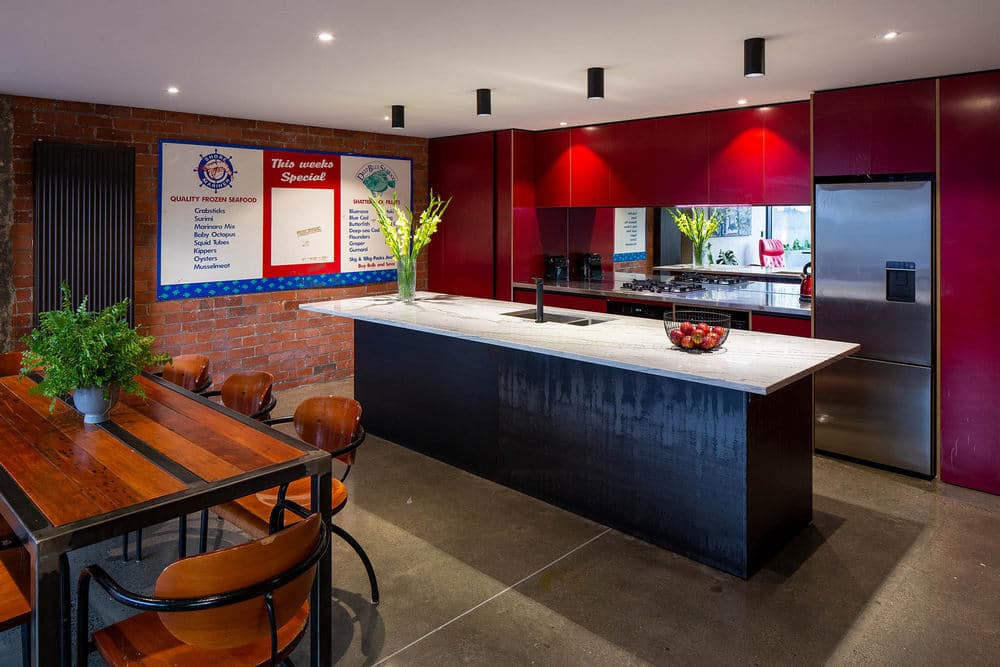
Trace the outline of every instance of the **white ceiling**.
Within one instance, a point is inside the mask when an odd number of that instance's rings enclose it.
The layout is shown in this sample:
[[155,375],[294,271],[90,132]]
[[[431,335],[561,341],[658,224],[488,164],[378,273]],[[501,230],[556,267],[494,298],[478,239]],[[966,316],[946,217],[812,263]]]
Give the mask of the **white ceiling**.
[[[1000,0],[493,0],[429,0],[352,2],[305,0],[0,0],[0,92],[361,130],[387,131],[390,104],[406,105],[406,134],[427,137],[512,127],[536,129],[669,114],[732,107],[740,96],[755,104],[804,99],[815,90],[1000,67]],[[751,36],[767,37],[767,76],[760,80],[742,77],[742,41]],[[585,98],[586,67],[606,66],[606,100],[589,103]],[[493,117],[480,120],[474,113],[476,87],[493,88]],[[321,29],[335,33],[335,41],[323,45],[315,39]],[[874,36],[891,29],[902,34],[890,43]],[[164,93],[169,84],[181,88],[175,97]]]

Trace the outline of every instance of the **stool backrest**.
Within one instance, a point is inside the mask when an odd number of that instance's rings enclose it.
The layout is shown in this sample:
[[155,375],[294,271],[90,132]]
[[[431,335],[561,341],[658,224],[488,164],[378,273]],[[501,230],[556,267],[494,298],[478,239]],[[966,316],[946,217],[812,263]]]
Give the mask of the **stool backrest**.
[[[250,543],[186,558],[167,566],[159,576],[155,586],[155,596],[168,598],[202,598],[239,590],[274,578],[305,562],[317,547],[321,525],[319,515],[315,514],[308,518],[274,534]],[[228,649],[266,640],[270,638],[270,625],[262,592],[261,597],[213,609],[179,612],[158,612],[162,623],[174,637],[187,644],[204,649]],[[316,571],[314,565],[301,575],[273,592],[276,627],[280,628],[297,613],[309,596]]]
[[15,375],[20,372],[21,360],[21,352],[11,352],[0,354],[0,377],[5,376]]
[[785,267],[784,253],[785,254],[783,242],[778,239],[760,239],[759,244],[759,254],[760,264],[765,267]]
[[173,357],[171,362],[164,366],[162,375],[163,379],[178,385],[189,391],[195,391],[203,388],[208,379],[209,365],[209,360],[206,356],[198,354],[186,354]]
[[274,379],[272,374],[262,371],[255,371],[251,372],[238,372],[226,378],[221,388],[221,400],[225,406],[245,415],[252,416],[261,411],[271,400],[272,388]]
[[[310,397],[299,404],[294,414],[293,421],[297,433],[302,440],[325,451],[334,452],[351,444],[357,431],[362,411],[361,404],[352,398],[337,396]],[[348,463],[353,463],[354,455],[353,451],[342,458],[349,458]]]

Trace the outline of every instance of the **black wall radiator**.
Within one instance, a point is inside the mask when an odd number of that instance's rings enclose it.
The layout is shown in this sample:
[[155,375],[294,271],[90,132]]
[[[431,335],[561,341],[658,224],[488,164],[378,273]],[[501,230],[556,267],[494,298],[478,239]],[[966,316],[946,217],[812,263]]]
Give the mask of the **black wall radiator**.
[[[135,153],[132,147],[92,146],[36,141],[34,146],[34,310],[36,321],[38,313],[60,307],[60,284],[67,281],[73,292],[75,306],[84,295],[89,295],[89,309],[98,310],[134,295],[133,266],[133,232],[135,188]],[[133,323],[133,310],[130,306],[128,318]]]

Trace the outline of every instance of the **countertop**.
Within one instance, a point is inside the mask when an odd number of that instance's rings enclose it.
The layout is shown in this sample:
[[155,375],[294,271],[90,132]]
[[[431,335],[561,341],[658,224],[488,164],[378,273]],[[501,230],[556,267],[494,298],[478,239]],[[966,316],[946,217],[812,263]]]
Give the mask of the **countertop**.
[[[799,317],[811,317],[811,305],[799,301],[799,283],[792,284],[775,282],[751,281],[742,285],[715,285],[705,284],[705,290],[691,293],[661,293],[639,292],[622,289],[621,284],[633,279],[644,279],[650,277],[643,274],[616,272],[610,278],[600,281],[545,281],[544,291],[548,293],[566,293],[641,300],[657,303],[692,303],[697,305]],[[535,290],[534,283],[515,282],[513,286],[519,289]]]
[[524,304],[424,292],[419,292],[413,304],[402,303],[394,296],[368,297],[302,304],[302,309],[344,317],[598,364],[758,394],[769,394],[857,351],[859,345],[834,341],[733,330],[722,349],[708,353],[690,353],[673,347],[666,336],[662,322],[650,319],[589,313],[550,307],[545,312],[576,315],[582,318],[600,318],[608,321],[583,327],[549,322],[538,324],[531,319],[512,317],[504,313],[527,310]]
[[775,281],[781,281],[799,283],[802,271],[798,269],[794,269],[783,267],[768,267],[749,265],[735,265],[713,264],[697,266],[690,264],[678,264],[652,267],[653,272],[661,273],[678,272],[694,272],[706,274],[738,276],[751,278],[755,277]]

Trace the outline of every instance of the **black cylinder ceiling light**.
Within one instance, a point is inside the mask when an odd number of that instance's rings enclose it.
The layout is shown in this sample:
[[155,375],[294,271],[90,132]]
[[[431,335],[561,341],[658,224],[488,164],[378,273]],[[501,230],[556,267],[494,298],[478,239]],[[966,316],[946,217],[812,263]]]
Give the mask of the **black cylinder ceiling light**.
[[476,90],[476,100],[477,116],[482,117],[487,117],[491,116],[491,90],[489,89],[482,88]]
[[404,105],[392,105],[391,110],[391,125],[392,129],[404,129],[405,125],[404,120]]
[[765,39],[761,37],[749,38],[744,40],[744,76],[748,78],[762,77],[765,73]]
[[588,100],[596,100],[603,99],[605,95],[604,67],[590,67],[587,71],[587,96]]

